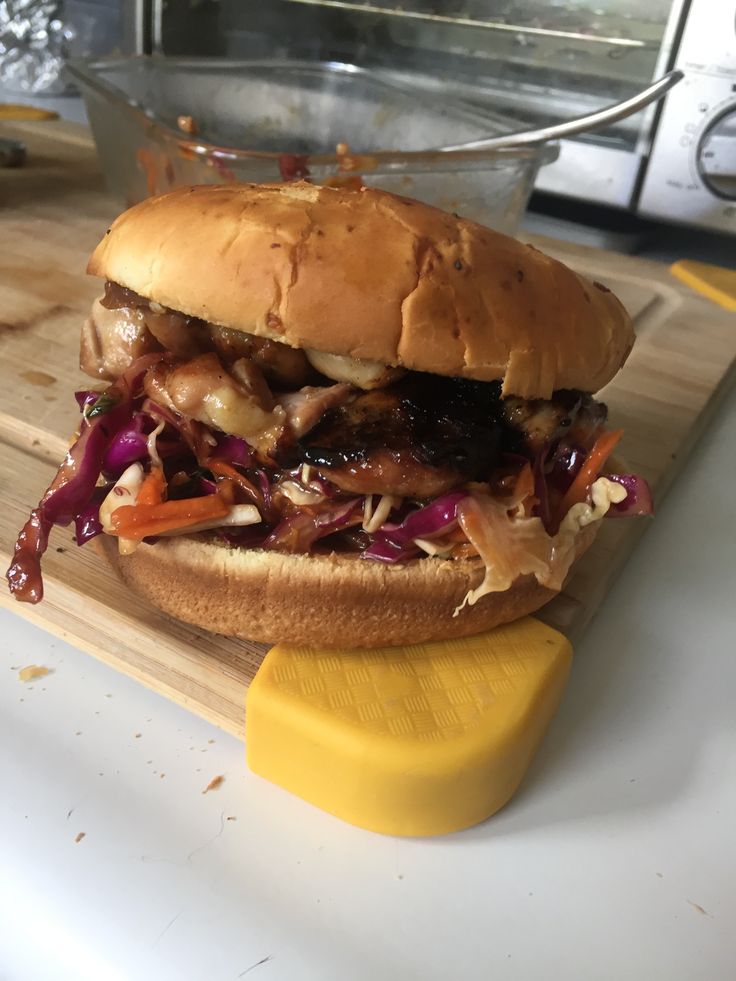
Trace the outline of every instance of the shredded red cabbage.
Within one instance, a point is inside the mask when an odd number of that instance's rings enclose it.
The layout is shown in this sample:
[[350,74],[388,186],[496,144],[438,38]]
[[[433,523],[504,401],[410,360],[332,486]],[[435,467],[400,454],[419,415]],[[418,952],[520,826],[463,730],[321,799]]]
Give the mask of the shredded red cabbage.
[[468,496],[468,491],[452,491],[440,497],[420,509],[410,512],[399,525],[386,523],[374,534],[372,543],[361,553],[361,557],[388,563],[402,562],[417,557],[422,551],[413,543],[416,538],[435,538],[452,530],[457,524],[457,509],[459,502]]
[[217,494],[217,485],[215,481],[200,475],[198,478],[198,486],[201,491],[203,496]]
[[545,478],[548,486],[562,496],[569,489],[588,455],[584,447],[573,443],[560,442],[546,461],[544,465]]
[[148,369],[165,355],[149,354],[137,359],[101,397],[99,393],[95,404],[101,404],[103,396],[105,411],[93,417],[88,416],[82,425],[81,435],[69,450],[53,481],[20,533],[16,543],[13,560],[7,574],[10,591],[18,600],[35,603],[41,600],[43,593],[40,562],[48,544],[48,536],[52,525],[67,525],[84,512],[93,496],[106,454],[114,438],[121,429],[130,424],[133,412],[133,401],[143,376]]
[[102,466],[103,473],[113,479],[119,478],[127,467],[132,463],[144,460],[148,457],[148,443],[147,434],[142,431],[147,418],[140,413],[136,413],[131,425],[121,430],[115,436],[105,454]]
[[540,518],[546,531],[550,533],[552,526],[552,519],[545,468],[545,462],[549,449],[545,448],[536,454],[532,467],[534,482],[534,492],[537,502],[532,511],[533,515]]
[[68,525],[89,501],[101,472],[104,456],[117,430],[128,422],[130,415],[130,405],[123,403],[104,416],[98,417],[83,429],[81,436],[70,449],[53,482],[39,505],[53,524]]
[[406,561],[418,557],[422,551],[412,542],[401,545],[384,538],[382,539],[376,538],[370,546],[361,552],[361,558],[367,558],[390,564]]
[[93,390],[80,390],[73,393],[79,407],[80,411],[84,412],[85,408],[97,401],[101,393]]
[[142,407],[143,412],[158,421],[162,420],[179,434],[184,443],[191,451],[200,466],[204,466],[213,449],[211,432],[205,425],[195,420],[186,418],[147,397],[143,402]]
[[183,422],[183,417],[178,416],[178,414],[154,401],[149,398],[144,398],[141,408],[141,411],[159,421],[163,420],[173,428],[178,429],[181,422]]
[[31,511],[29,518],[19,534],[15,547],[14,557],[6,575],[10,591],[18,600],[33,603],[39,602],[43,597],[43,585],[40,572],[40,561],[48,546],[48,538],[53,524],[46,516],[41,506]]
[[532,511],[533,515],[540,518],[548,534],[553,534],[556,530],[550,497],[550,491],[560,497],[568,490],[587,457],[587,451],[580,445],[561,441],[555,446],[547,443],[537,452],[532,463],[534,482],[534,494],[537,499],[537,503]]
[[436,499],[427,505],[410,513],[400,525],[384,524],[376,533],[377,538],[389,541],[396,545],[403,546],[417,538],[432,538],[437,537],[451,530],[457,523],[457,509],[459,502],[469,495],[465,490],[450,492]]
[[103,528],[99,518],[99,509],[108,489],[103,487],[97,487],[91,500],[74,519],[76,544],[80,546],[103,532]]
[[356,512],[363,498],[355,498],[315,515],[303,510],[285,518],[276,526],[263,543],[263,548],[305,553],[315,541],[343,528],[360,519]]
[[260,490],[263,498],[264,506],[267,510],[270,510],[272,502],[272,498],[271,487],[268,475],[266,471],[262,469],[257,469],[255,472]]
[[252,456],[250,448],[245,440],[240,437],[216,433],[217,445],[211,450],[210,458],[244,466],[250,466],[252,462]]
[[611,503],[607,516],[614,517],[625,517],[650,515],[654,512],[652,492],[647,482],[643,477],[633,474],[606,474],[607,479],[622,485],[627,490],[627,497],[620,503]]

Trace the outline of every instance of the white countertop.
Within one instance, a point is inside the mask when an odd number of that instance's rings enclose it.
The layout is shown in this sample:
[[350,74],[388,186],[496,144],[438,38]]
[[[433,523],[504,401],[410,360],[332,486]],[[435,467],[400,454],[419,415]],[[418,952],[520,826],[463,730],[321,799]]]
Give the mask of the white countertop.
[[[736,878],[734,836],[736,805],[736,531],[736,392],[731,393],[577,651],[571,683],[554,724],[518,796],[500,814],[476,829],[432,841],[379,837],[347,826],[247,772],[240,743],[8,612],[0,613],[2,656],[0,679],[0,975],[3,981],[146,981],[229,981],[252,974],[258,981],[456,979],[666,979],[670,981],[736,977]],[[34,662],[54,669],[47,677],[23,685],[16,669]],[[220,788],[203,796],[204,787],[218,773],[226,777]]]

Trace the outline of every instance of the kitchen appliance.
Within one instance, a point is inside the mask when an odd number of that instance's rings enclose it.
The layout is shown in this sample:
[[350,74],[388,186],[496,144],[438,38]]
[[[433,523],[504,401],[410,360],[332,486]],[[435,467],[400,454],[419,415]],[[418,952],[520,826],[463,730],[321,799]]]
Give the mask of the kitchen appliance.
[[601,131],[563,140],[558,161],[539,172],[536,189],[665,220],[736,233],[736,7],[732,0],[574,0],[358,0],[168,0],[129,0],[125,13],[129,49],[169,55],[214,55],[244,58],[297,58],[355,63],[364,67],[414,73],[411,83],[486,111],[503,112],[530,127],[549,125],[629,97],[669,69],[681,68],[686,76],[663,103]]

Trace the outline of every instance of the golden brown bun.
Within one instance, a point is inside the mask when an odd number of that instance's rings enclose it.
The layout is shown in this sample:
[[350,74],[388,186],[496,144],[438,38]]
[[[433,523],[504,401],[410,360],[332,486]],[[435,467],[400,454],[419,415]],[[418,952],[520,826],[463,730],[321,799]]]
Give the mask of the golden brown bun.
[[634,339],[631,321],[616,296],[533,247],[418,202],[369,188],[357,191],[298,183],[273,185],[218,185],[179,189],[136,205],[117,219],[92,256],[87,271],[127,287],[165,306],[218,324],[283,341],[287,344],[440,374],[486,380],[503,379],[504,395],[547,398],[560,387],[595,392],[609,381],[625,361]]
[[[227,549],[193,537],[178,537],[139,547],[130,555],[120,556],[116,539],[103,535],[97,541],[127,584],[167,614],[216,633],[269,643],[287,642],[301,645],[349,648],[406,644],[478,633],[529,614],[547,602],[555,593],[539,585],[532,576],[519,578],[508,591],[488,595],[452,617],[468,590],[477,586],[483,578],[483,567],[479,560],[446,561],[428,558],[390,567],[354,556],[322,555],[292,555],[255,549]],[[596,531],[591,525],[581,533],[579,553],[590,543]]]

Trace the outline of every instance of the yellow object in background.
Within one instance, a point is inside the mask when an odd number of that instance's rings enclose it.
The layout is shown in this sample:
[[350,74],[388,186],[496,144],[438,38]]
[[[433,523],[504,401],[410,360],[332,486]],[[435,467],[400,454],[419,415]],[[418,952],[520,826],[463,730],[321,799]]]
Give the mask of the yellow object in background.
[[0,121],[26,121],[49,120],[58,119],[60,115],[56,112],[22,104],[4,103],[0,103]]
[[681,260],[671,265],[670,270],[675,277],[725,309],[731,311],[736,311],[736,271],[700,262],[688,260]]
[[246,761],[253,771],[350,824],[387,835],[430,836],[460,830],[481,822],[503,806],[517,789],[561,697],[570,668],[572,649],[566,637],[530,617],[481,635],[421,645],[360,651],[325,651],[279,646],[270,650],[249,689],[246,702]]

